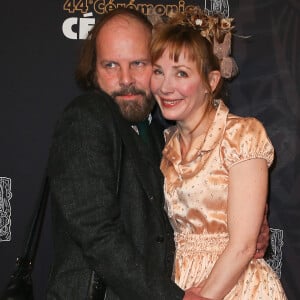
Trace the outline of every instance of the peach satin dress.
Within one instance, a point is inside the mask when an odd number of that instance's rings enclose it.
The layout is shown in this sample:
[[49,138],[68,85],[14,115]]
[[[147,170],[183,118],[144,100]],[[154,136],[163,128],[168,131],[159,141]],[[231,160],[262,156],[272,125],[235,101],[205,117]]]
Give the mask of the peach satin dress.
[[[175,233],[176,253],[174,267],[175,282],[183,289],[198,285],[207,278],[216,261],[228,243],[227,216],[228,175],[230,167],[239,162],[254,158],[264,158],[270,167],[274,154],[273,147],[267,136],[264,128],[260,122],[254,118],[243,118],[230,114],[223,102],[220,100],[215,118],[206,135],[197,137],[183,162],[181,155],[178,130],[175,126],[165,130],[166,145],[163,151],[163,158],[161,164],[161,169],[165,177],[165,196],[166,200],[165,207]],[[233,289],[224,299],[286,299],[285,295],[277,275],[263,259],[253,259]],[[247,201],[241,194],[241,201]]]

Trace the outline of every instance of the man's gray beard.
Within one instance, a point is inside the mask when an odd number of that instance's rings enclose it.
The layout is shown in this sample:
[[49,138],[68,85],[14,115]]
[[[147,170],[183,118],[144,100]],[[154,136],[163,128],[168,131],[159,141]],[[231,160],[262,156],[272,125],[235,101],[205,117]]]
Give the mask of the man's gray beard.
[[119,100],[115,97],[113,97],[113,98],[118,105],[122,114],[124,118],[130,122],[134,123],[139,122],[144,120],[148,117],[152,110],[155,104],[155,99],[151,96],[147,96],[145,95],[140,103],[140,101],[127,101]]

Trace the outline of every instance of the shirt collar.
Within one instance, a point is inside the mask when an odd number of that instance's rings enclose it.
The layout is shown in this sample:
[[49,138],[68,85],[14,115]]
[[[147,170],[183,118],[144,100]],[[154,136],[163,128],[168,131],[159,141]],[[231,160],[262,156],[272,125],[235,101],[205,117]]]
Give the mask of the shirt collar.
[[[226,121],[229,111],[229,110],[222,100],[215,100],[218,107],[213,121],[210,126],[205,137],[203,144],[199,145],[199,149],[195,144],[190,157],[192,160],[197,156],[201,155],[203,152],[207,152],[215,148],[221,139],[224,133],[226,125]],[[181,155],[179,139],[179,132],[176,126],[166,129],[165,132],[166,146],[163,151],[163,155],[173,162],[173,163],[181,161]]]

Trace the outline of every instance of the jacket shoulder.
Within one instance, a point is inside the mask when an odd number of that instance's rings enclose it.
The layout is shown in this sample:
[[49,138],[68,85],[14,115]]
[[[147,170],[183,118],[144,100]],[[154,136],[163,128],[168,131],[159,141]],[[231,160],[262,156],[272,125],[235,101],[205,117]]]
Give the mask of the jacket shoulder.
[[72,110],[91,111],[99,111],[108,110],[108,106],[109,102],[112,102],[112,100],[108,95],[103,92],[99,91],[96,92],[92,92],[80,95],[68,104],[64,110],[64,113],[69,111]]

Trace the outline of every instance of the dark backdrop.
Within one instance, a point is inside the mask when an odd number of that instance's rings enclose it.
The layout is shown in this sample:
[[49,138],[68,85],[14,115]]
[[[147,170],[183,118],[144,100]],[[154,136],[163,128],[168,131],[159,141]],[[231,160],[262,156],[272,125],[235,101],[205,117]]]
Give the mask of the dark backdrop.
[[[23,244],[38,196],[46,163],[54,125],[61,111],[72,98],[80,92],[75,83],[73,74],[78,55],[81,35],[91,26],[94,17],[98,17],[109,0],[81,0],[46,0],[42,1],[32,0],[30,1],[3,1],[1,6],[2,14],[0,21],[1,32],[0,61],[1,71],[0,142],[0,227],[0,292],[4,287],[14,267],[15,258],[22,254]],[[281,278],[289,299],[299,299],[300,293],[298,282],[300,266],[300,207],[299,202],[300,180],[300,154],[299,150],[300,136],[300,122],[299,99],[300,89],[299,40],[300,4],[299,0],[255,0],[203,1],[146,0],[134,2],[137,4],[154,3],[159,11],[171,3],[182,9],[189,4],[198,4],[209,9],[219,7],[234,17],[237,33],[251,38],[235,38],[233,52],[240,69],[240,75],[229,84],[229,105],[232,111],[241,115],[251,115],[260,119],[267,129],[276,151],[276,160],[272,170],[270,179],[269,220],[271,228],[271,244],[267,257],[268,261]],[[37,299],[44,299],[45,286],[52,254],[51,224],[48,209],[34,273]],[[120,3],[129,4],[128,0],[109,1],[114,4]],[[93,16],[82,14],[93,11]]]

